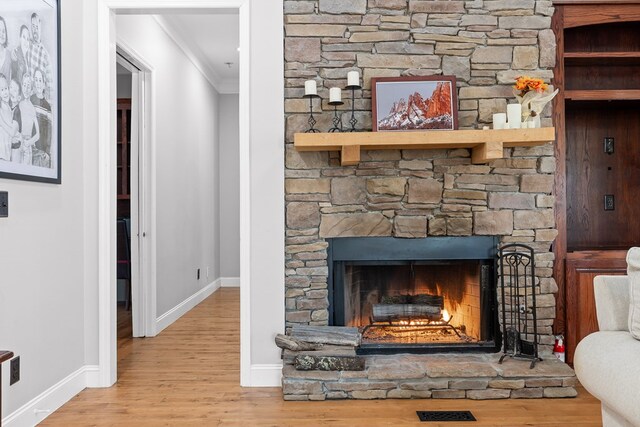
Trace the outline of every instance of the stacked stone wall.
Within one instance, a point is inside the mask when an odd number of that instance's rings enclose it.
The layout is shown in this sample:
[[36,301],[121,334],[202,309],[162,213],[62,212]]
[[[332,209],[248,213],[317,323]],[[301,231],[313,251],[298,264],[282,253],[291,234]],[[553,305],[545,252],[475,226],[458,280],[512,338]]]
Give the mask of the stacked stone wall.
[[[347,71],[358,70],[363,77],[363,89],[356,92],[355,107],[359,130],[371,131],[371,77],[438,75],[456,75],[458,88],[459,128],[476,128],[489,123],[494,112],[505,112],[507,102],[514,102],[512,87],[515,77],[525,74],[551,80],[555,57],[555,36],[550,28],[553,9],[550,1],[518,0],[433,1],[427,0],[288,0],[284,2],[285,20],[286,213],[286,322],[324,325],[328,323],[327,238],[353,236],[390,236],[410,238],[437,236],[499,235],[502,243],[518,242],[532,245],[536,251],[538,324],[543,350],[550,351],[557,287],[552,277],[553,255],[549,250],[556,235],[552,191],[555,167],[552,146],[505,149],[505,158],[482,165],[472,165],[469,150],[391,150],[362,152],[362,161],[356,166],[340,166],[339,152],[298,153],[293,146],[293,134],[307,129],[308,100],[302,98],[305,80],[316,79],[322,100],[314,103],[318,129],[329,130],[333,111],[327,104],[330,87],[345,87]],[[351,106],[348,100],[341,109],[346,124]],[[552,124],[546,110],[543,126]]]

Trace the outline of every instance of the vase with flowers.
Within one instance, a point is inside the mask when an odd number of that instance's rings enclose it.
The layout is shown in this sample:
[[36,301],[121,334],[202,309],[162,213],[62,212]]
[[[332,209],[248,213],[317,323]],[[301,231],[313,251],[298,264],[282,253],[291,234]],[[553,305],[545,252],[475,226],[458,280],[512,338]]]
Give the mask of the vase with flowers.
[[522,105],[522,115],[523,127],[540,127],[540,118],[542,111],[548,102],[550,102],[558,92],[558,88],[554,92],[549,92],[549,87],[542,79],[525,76],[521,76],[516,79],[514,94],[517,100]]

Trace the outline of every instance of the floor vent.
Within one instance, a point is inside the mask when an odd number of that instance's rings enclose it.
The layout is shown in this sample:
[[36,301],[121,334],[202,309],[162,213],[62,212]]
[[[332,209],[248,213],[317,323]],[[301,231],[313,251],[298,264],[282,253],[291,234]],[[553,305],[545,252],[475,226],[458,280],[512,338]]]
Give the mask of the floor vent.
[[473,421],[477,421],[470,411],[417,411],[417,414],[421,422],[446,422]]

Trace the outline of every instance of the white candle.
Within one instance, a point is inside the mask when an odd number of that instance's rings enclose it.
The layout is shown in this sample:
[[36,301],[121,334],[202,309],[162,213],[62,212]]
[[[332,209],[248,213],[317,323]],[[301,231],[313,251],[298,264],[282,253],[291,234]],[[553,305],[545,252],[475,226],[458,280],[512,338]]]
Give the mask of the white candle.
[[508,127],[513,129],[517,129],[521,128],[522,124],[522,115],[521,104],[518,103],[514,104],[507,104]]
[[506,128],[506,113],[497,113],[493,114],[493,129],[502,129]]
[[359,72],[357,71],[349,71],[347,75],[347,85],[350,86],[359,86],[360,82],[359,81]]
[[330,88],[330,102],[341,102],[341,89],[339,88]]
[[317,95],[317,90],[316,81],[314,80],[308,80],[306,81],[305,82],[305,95]]

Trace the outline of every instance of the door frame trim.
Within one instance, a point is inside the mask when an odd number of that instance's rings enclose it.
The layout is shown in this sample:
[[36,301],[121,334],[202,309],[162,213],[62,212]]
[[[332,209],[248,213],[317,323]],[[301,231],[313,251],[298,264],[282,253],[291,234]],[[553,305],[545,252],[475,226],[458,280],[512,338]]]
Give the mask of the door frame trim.
[[[100,387],[109,387],[117,381],[116,283],[116,235],[115,224],[116,212],[115,163],[115,131],[116,69],[115,64],[116,46],[115,13],[135,13],[150,14],[169,11],[192,12],[215,9],[238,9],[240,28],[240,80],[239,107],[240,201],[240,326],[241,331],[240,362],[241,385],[251,386],[250,309],[250,218],[250,191],[251,175],[250,152],[250,8],[250,0],[100,0],[97,5],[98,55],[98,170],[98,359]],[[151,230],[146,236],[153,237],[156,230]],[[152,244],[150,257],[156,258]],[[149,315],[157,316],[154,309]],[[151,134],[151,145],[153,145],[153,130]],[[150,173],[155,177],[155,169]],[[153,86],[150,90],[152,99]]]
[[[131,163],[131,253],[132,321],[133,337],[155,336],[157,334],[155,318],[156,310],[156,268],[155,245],[152,240],[155,235],[156,201],[151,171],[155,169],[151,132],[155,127],[153,103],[151,97],[155,71],[147,61],[121,38],[117,38],[116,47],[117,56],[124,58],[116,61],[132,72],[132,95],[131,103],[132,117],[137,116],[132,120]],[[145,236],[149,230],[153,230],[148,240]]]

